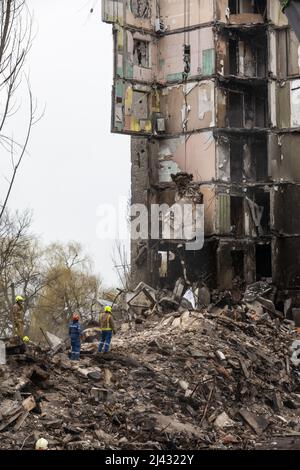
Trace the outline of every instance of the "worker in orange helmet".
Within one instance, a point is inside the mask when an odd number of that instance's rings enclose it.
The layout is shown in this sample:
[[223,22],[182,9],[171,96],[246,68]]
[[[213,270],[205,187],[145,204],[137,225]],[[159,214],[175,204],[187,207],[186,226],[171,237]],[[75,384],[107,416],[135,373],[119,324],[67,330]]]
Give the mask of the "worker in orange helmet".
[[79,360],[80,358],[80,339],[82,332],[81,326],[79,320],[79,313],[75,312],[72,317],[72,321],[69,325],[69,334],[71,341],[71,360]]

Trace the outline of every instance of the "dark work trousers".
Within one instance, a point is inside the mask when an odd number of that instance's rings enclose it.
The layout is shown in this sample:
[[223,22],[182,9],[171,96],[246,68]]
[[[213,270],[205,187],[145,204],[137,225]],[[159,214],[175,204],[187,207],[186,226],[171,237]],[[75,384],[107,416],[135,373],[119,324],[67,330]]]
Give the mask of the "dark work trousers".
[[102,331],[101,337],[98,350],[101,353],[104,345],[104,352],[108,352],[109,350],[112,337],[112,330],[105,330],[107,331]]
[[71,360],[79,360],[80,358],[80,338],[71,338]]

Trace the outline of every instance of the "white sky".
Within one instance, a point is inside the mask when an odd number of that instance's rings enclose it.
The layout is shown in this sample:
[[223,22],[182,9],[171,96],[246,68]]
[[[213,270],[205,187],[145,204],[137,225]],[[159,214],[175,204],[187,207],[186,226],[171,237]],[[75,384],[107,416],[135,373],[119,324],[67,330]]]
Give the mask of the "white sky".
[[[44,242],[75,240],[81,242],[94,261],[96,272],[100,273],[107,286],[117,282],[111,259],[114,242],[98,240],[96,231],[98,223],[97,209],[101,203],[112,203],[117,205],[119,197],[128,198],[130,187],[130,137],[110,134],[112,70],[113,56],[111,25],[101,23],[101,2],[93,0],[28,0],[28,5],[34,13],[35,28],[37,32],[27,63],[30,69],[30,78],[33,94],[37,99],[41,110],[46,103],[46,114],[34,129],[29,147],[29,154],[23,161],[9,205],[11,209],[33,209],[34,231],[42,236]],[[94,5],[94,14],[89,13]]]

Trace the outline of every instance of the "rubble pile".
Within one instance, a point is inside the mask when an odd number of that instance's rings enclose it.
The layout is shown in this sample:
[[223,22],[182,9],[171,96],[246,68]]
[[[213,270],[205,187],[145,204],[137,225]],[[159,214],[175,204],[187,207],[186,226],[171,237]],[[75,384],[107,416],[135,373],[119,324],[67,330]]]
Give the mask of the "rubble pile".
[[105,354],[97,354],[97,341],[83,343],[81,361],[70,361],[67,354],[58,350],[53,355],[32,346],[22,353],[9,355],[0,370],[0,449],[33,449],[37,440],[43,438],[48,441],[49,449],[214,449],[269,448],[284,437],[293,438],[300,436],[300,371],[292,357],[297,349],[296,332],[292,322],[263,317],[255,321],[247,318],[242,321],[230,318],[224,314],[194,311],[174,312],[161,317],[150,317],[132,327],[124,322],[113,341],[112,352]]

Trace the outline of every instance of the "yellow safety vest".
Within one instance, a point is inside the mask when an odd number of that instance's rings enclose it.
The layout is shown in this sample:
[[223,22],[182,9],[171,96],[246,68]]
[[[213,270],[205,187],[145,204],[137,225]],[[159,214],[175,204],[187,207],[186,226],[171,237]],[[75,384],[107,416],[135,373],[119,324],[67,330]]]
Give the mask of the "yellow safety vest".
[[110,331],[113,329],[110,326],[110,321],[111,315],[108,315],[105,321],[106,325],[106,327],[102,327],[101,315],[100,318],[100,326],[102,331]]

